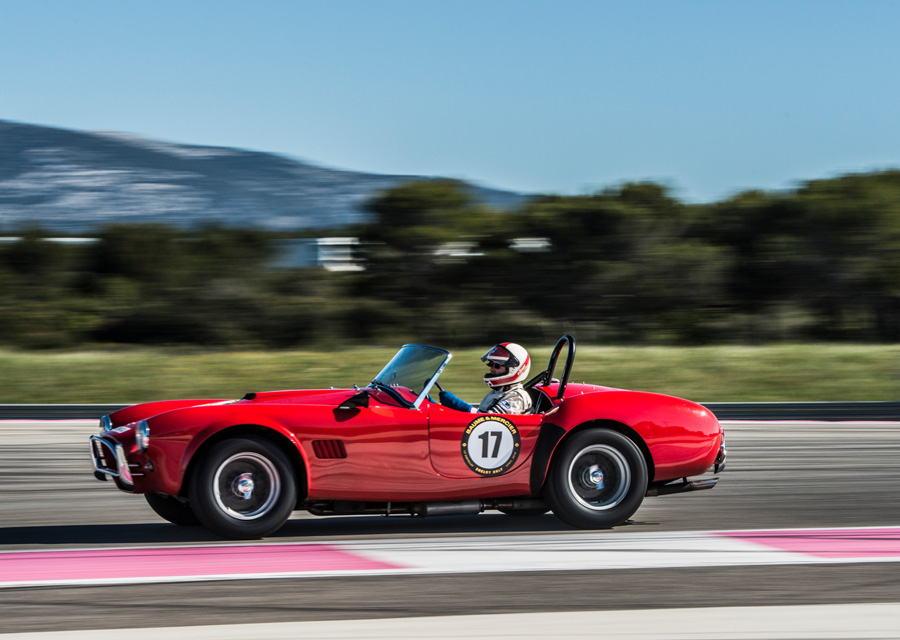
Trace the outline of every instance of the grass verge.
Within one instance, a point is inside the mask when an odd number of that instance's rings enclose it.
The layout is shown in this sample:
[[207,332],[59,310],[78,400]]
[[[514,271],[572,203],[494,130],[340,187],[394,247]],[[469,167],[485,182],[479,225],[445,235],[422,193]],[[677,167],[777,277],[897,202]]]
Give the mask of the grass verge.
[[[0,351],[0,404],[132,403],[171,398],[236,398],[247,392],[278,389],[365,386],[396,350],[375,347],[340,351],[245,352],[185,352],[172,349],[125,351],[40,352]],[[671,394],[702,402],[723,401],[851,401],[900,399],[900,345],[836,345],[808,344],[753,347],[715,346],[691,348],[659,347],[595,347],[579,346],[571,380],[623,388]],[[478,402],[487,390],[481,382],[484,369],[479,360],[484,349],[457,350],[440,383],[471,402]],[[545,367],[550,347],[533,351],[532,375]]]

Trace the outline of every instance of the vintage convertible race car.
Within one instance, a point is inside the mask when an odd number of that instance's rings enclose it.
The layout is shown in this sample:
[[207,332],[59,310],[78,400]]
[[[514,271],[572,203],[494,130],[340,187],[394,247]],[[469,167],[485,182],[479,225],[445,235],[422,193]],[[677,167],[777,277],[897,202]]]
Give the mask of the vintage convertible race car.
[[[415,344],[404,345],[366,388],[303,390],[250,393],[238,400],[182,400],[146,403],[125,408],[101,418],[101,433],[89,438],[96,478],[112,478],[121,491],[143,494],[155,513],[180,526],[199,524],[226,538],[256,538],[276,532],[297,508],[319,515],[400,514],[423,516],[478,513],[491,509],[514,515],[553,513],[569,525],[582,528],[608,528],[624,523],[639,507],[645,496],[670,494],[714,487],[717,477],[689,478],[725,469],[724,432],[713,414],[701,405],[669,396],[569,382],[575,355],[575,339],[563,335],[554,348],[547,368],[524,385],[534,402],[530,413],[520,415],[465,413],[435,403],[429,395],[452,356],[447,350]],[[562,350],[567,349],[561,378],[553,378]]]

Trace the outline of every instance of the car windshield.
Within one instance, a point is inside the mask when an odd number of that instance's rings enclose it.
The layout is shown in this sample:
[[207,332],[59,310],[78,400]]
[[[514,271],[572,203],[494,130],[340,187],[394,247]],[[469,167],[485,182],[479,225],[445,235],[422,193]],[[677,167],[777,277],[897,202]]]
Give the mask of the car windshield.
[[404,387],[409,389],[418,396],[413,404],[417,408],[428,393],[450,359],[451,355],[448,351],[428,346],[409,344],[403,346],[378,375],[374,379],[371,386],[392,387]]

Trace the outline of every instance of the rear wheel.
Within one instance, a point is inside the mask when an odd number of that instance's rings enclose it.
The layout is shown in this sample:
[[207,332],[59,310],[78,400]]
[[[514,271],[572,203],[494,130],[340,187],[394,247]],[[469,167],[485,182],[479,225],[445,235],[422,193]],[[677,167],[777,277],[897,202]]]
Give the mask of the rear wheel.
[[189,503],[170,495],[155,493],[143,494],[147,502],[154,512],[169,522],[181,526],[195,526],[200,524]]
[[243,437],[223,441],[213,446],[201,460],[192,478],[190,489],[191,503],[199,521],[215,533],[228,538],[257,538],[273,533],[283,525],[293,510],[296,500],[296,486],[292,464],[276,445],[262,438]]
[[554,456],[547,482],[547,498],[555,515],[568,524],[583,529],[609,528],[623,523],[639,508],[647,489],[648,477],[646,463],[641,452],[630,439],[616,432],[603,429],[592,429],[575,434],[565,442]]

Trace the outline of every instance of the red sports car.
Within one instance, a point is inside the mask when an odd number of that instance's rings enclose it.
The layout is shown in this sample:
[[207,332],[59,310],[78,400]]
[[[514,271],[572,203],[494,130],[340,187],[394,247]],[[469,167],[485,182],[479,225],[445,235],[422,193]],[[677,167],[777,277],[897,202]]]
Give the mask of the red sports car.
[[[463,413],[434,402],[429,395],[452,356],[447,350],[415,344],[405,345],[366,388],[303,390],[251,393],[238,400],[182,400],[146,403],[128,407],[101,418],[101,434],[90,438],[96,478],[113,478],[120,491],[143,494],[157,514],[178,525],[200,524],[226,538],[257,538],[277,531],[297,508],[319,515],[406,514],[421,516],[477,513],[491,509],[515,515],[542,514],[549,510],[575,528],[608,528],[623,523],[637,510],[645,496],[712,488],[717,478],[689,480],[691,476],[725,469],[724,432],[713,414],[701,405],[669,396],[569,382],[575,355],[575,340],[564,335],[554,348],[547,368],[524,385],[533,399],[533,409],[526,415]],[[557,360],[568,347],[562,377],[554,379]]]

